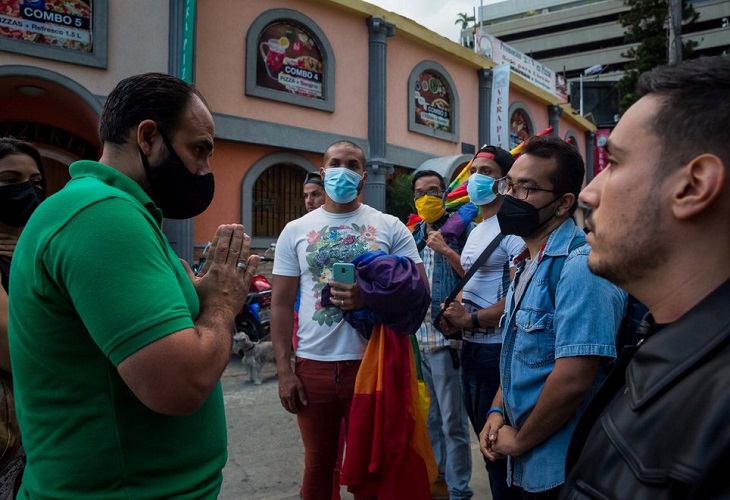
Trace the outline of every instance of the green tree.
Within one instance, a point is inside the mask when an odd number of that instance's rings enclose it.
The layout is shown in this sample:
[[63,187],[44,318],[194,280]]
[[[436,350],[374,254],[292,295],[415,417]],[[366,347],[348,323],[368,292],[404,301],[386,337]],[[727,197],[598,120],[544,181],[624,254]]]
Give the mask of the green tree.
[[469,16],[469,14],[467,13],[459,13],[457,16],[457,21],[456,19],[455,24],[457,24],[461,23],[461,29],[465,31],[468,27],[470,22],[475,22],[476,20],[474,16]]
[[[630,10],[621,15],[619,19],[622,25],[626,29],[624,39],[628,43],[639,43],[636,47],[631,48],[621,56],[630,59],[624,68],[624,77],[616,84],[620,96],[619,109],[621,114],[637,100],[636,85],[640,74],[659,65],[666,64],[668,60],[668,0],[624,0],[624,3]],[[684,0],[682,13],[683,27],[698,20],[699,15],[693,8],[691,4]],[[697,44],[692,40],[683,41],[683,59],[690,59]]]
[[411,176],[407,174],[396,174],[386,185],[386,213],[396,216],[404,223],[408,220],[408,216],[416,211],[413,204],[413,193]]

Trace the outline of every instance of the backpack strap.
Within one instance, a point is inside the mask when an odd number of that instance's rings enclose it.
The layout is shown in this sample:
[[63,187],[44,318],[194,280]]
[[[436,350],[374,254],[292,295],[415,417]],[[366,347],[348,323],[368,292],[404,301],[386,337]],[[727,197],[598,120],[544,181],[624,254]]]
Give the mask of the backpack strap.
[[458,295],[465,285],[486,261],[493,252],[498,246],[504,237],[504,234],[498,233],[495,237],[474,262],[470,268],[457,284],[449,295],[444,301],[443,307],[437,315],[432,321],[432,323],[438,330],[438,325],[442,317],[443,313],[449,305]]
[[569,247],[567,255],[556,256],[551,258],[551,266],[548,277],[548,288],[553,305],[555,305],[555,298],[557,285],[564,265],[567,258],[575,249],[581,247],[587,243],[584,235],[580,234],[573,238]]
[[[620,354],[624,346],[633,346],[637,344],[641,338],[638,329],[641,322],[648,312],[646,306],[629,294],[624,313],[618,329],[616,333],[616,344],[617,354]],[[548,279],[548,287],[553,305],[555,305],[555,297],[558,281],[567,257],[567,255],[552,258],[552,261]],[[573,239],[569,248],[568,255],[576,249],[587,243],[584,236],[580,235]]]

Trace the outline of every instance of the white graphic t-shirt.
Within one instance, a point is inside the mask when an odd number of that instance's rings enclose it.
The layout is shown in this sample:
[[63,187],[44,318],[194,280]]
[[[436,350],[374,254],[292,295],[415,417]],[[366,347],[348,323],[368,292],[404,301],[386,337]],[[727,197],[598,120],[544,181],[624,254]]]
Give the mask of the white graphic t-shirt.
[[[520,254],[525,245],[522,239],[513,235],[506,235],[487,260],[465,285],[462,294],[462,301],[466,310],[470,312],[490,306],[502,299],[506,295],[510,282],[510,269],[513,265],[511,260]],[[466,273],[489,244],[490,244],[500,231],[499,223],[495,215],[477,225],[469,235],[461,255],[461,265]],[[470,341],[478,343],[501,343],[501,331],[490,328],[482,328],[474,331],[465,330],[464,339]]]
[[[296,355],[302,358],[323,361],[330,361],[362,359],[367,341],[343,319],[342,310],[337,307],[323,307],[321,303],[321,291],[332,278],[333,263],[350,261],[368,251],[381,250],[389,254],[408,257],[417,263],[421,262],[414,240],[405,225],[395,217],[363,204],[353,212],[342,214],[329,213],[321,207],[287,224],[277,240],[273,274],[283,276],[300,276],[300,298],[298,339]],[[393,307],[401,307],[407,315],[407,304],[394,304]]]

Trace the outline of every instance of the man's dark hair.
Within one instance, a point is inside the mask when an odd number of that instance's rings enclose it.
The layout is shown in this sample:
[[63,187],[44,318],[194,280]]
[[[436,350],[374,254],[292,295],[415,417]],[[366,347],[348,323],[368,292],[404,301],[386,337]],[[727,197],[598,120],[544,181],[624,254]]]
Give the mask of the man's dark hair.
[[483,152],[493,156],[493,161],[499,166],[502,177],[506,176],[509,172],[514,163],[515,160],[513,156],[509,151],[505,150],[500,147],[491,145],[483,145],[476,154],[474,158],[478,158]]
[[578,196],[582,188],[585,172],[584,162],[578,150],[572,145],[557,137],[547,136],[534,136],[528,140],[522,154],[535,156],[541,158],[554,160],[555,165],[548,179],[553,184],[553,190],[558,194],[572,193],[575,197],[574,203],[569,210],[570,215],[576,210],[578,202]]
[[126,78],[118,83],[109,95],[104,105],[99,121],[99,136],[102,143],[124,144],[131,129],[146,119],[154,120],[169,137],[176,131],[192,97],[196,96],[205,102],[201,94],[191,85],[175,77],[159,73],[147,73]]
[[659,111],[647,125],[661,141],[660,168],[671,169],[685,164],[700,154],[708,153],[717,155],[724,163],[726,167],[730,167],[730,141],[726,138],[730,125],[730,56],[714,56],[684,61],[675,65],[660,66],[639,76],[637,88],[640,95],[652,94],[661,100]]
[[444,179],[438,172],[431,170],[420,170],[413,174],[412,179],[412,189],[416,190],[415,189],[415,184],[417,180],[423,177],[437,177],[439,180],[441,189],[444,190],[446,188]]
[[304,180],[303,185],[309,184],[313,184],[321,186],[323,186],[323,183],[321,175],[317,172],[306,172]]
[[11,136],[8,136],[0,138],[0,160],[8,156],[23,154],[32,158],[41,173],[41,185],[45,192],[45,175],[40,152],[30,143]]

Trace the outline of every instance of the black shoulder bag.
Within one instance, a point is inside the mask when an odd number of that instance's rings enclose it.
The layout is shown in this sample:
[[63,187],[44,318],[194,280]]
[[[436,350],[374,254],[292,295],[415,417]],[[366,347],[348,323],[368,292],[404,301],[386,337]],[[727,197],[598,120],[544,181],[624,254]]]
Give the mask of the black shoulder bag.
[[[437,316],[433,319],[432,324],[437,330],[441,331],[438,326],[444,311],[457,296],[461,291],[465,285],[486,261],[500,243],[504,236],[500,233],[491,242],[472,265],[467,273],[460,280],[444,302],[444,306]],[[442,333],[447,339],[453,340],[457,340],[461,338],[461,331],[450,334]]]

